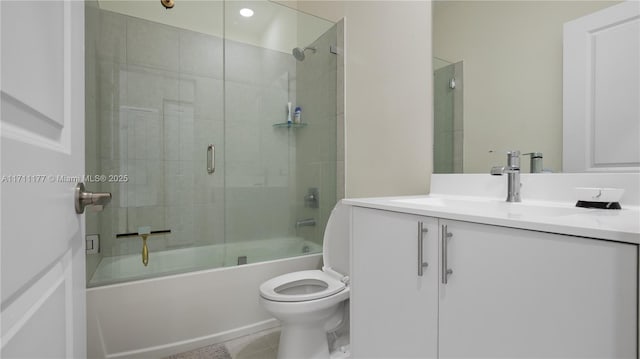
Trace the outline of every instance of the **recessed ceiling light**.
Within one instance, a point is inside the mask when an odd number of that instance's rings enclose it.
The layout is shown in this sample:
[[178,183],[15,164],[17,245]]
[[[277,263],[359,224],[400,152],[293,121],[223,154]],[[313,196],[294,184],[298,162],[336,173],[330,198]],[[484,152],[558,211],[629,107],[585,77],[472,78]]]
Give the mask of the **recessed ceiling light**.
[[240,10],[240,14],[244,17],[250,17],[254,15],[254,11],[251,9],[247,8],[243,8]]

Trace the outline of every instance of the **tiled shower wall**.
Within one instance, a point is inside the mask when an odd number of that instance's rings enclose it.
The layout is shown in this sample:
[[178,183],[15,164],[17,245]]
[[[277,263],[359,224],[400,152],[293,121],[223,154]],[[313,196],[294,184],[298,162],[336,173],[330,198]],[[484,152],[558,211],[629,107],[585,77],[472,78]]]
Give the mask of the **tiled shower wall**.
[[[87,234],[101,233],[101,256],[140,253],[140,238],[115,239],[117,233],[137,232],[138,226],[151,226],[152,230],[170,229],[172,234],[153,237],[149,240],[151,259],[154,251],[185,246],[221,243],[228,241],[239,241],[291,234],[289,186],[295,173],[295,143],[287,130],[273,128],[272,124],[284,121],[287,100],[295,104],[295,61],[291,55],[230,41],[226,42],[226,84],[223,80],[223,40],[218,38],[93,8],[87,15],[94,23],[95,33],[87,35],[87,59],[95,58],[94,69],[87,69],[87,86],[95,90],[95,103],[87,107],[87,171],[91,173],[128,175],[129,182],[93,184],[89,188],[113,193],[113,200],[102,213],[87,215]],[[209,143],[216,146],[216,170],[213,175],[206,172],[206,148]],[[93,268],[88,268],[89,278]]]
[[227,172],[226,191],[226,242],[232,242],[290,236],[292,232],[290,197],[289,186],[295,184],[295,161],[296,151],[294,134],[285,128],[275,128],[274,124],[286,122],[286,106],[288,101],[296,104],[296,75],[295,60],[291,54],[261,48],[227,40],[225,51],[225,87],[226,105],[225,109],[226,143],[225,167]]
[[[344,107],[337,104],[343,104],[342,75],[338,80],[338,71],[343,71],[342,50],[342,41],[343,23],[342,20],[310,45],[316,48],[316,53],[307,52],[304,61],[297,62],[297,105],[302,107],[302,122],[307,123],[307,127],[296,130],[296,182],[294,202],[293,221],[309,218],[317,219],[314,227],[302,227],[298,229],[298,234],[322,244],[324,231],[329,215],[337,200],[344,197],[344,132]],[[303,199],[309,188],[319,188],[319,208],[311,208],[304,205]],[[343,181],[336,181],[337,177]]]

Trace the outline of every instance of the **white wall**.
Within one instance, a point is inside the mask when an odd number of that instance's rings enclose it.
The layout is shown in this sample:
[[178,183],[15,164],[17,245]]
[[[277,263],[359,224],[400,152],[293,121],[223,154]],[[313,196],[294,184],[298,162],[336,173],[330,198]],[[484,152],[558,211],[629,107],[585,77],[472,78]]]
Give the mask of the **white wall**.
[[[346,135],[345,143],[346,197],[357,197],[427,193],[432,167],[432,142],[431,3],[427,1],[402,2],[390,1],[299,1],[296,6],[299,10],[335,21],[345,18],[345,113]],[[296,3],[285,2],[289,7]]]
[[[464,61],[464,173],[487,173],[492,165],[505,164],[507,150],[518,149],[527,152],[542,152],[544,156],[544,167],[559,172],[562,167],[562,23],[617,3],[613,1],[438,1],[434,3],[433,32],[433,52],[435,56],[450,62]],[[529,161],[522,160],[523,170],[528,171]]]

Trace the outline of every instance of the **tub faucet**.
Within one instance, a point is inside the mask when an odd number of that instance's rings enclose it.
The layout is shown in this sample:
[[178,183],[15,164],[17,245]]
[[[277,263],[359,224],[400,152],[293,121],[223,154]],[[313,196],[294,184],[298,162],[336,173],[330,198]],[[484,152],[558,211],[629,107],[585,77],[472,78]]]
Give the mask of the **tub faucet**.
[[517,150],[513,151],[507,152],[507,167],[495,166],[491,168],[491,175],[502,175],[506,172],[508,177],[507,192],[507,202],[521,202],[520,189],[521,185],[520,180],[520,151]]
[[295,227],[296,229],[300,227],[309,226],[315,226],[316,224],[316,220],[313,218],[306,218],[308,219],[297,220],[295,224]]

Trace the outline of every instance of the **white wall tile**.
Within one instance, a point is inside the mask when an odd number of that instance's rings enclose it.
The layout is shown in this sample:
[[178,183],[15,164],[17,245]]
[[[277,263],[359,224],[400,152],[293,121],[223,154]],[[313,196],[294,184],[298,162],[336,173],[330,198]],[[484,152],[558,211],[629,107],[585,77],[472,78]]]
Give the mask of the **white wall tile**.
[[224,110],[223,101],[224,84],[222,80],[204,77],[196,77],[195,80],[194,109],[194,116],[199,119],[204,120],[223,121]]
[[179,60],[181,73],[193,74],[214,77],[219,79],[223,79],[223,48],[222,39],[193,32],[180,30],[180,56]]
[[179,64],[179,34],[177,29],[159,24],[135,18],[128,17],[126,26],[127,34],[126,44],[127,62],[130,64],[146,66],[154,68],[162,69],[174,72],[178,72]]
[[124,63],[126,60],[126,17],[107,11],[99,11],[99,20],[100,22],[97,37],[97,43],[96,47],[99,59],[106,59],[120,63]]

